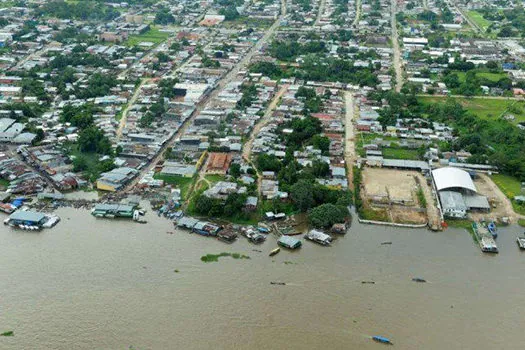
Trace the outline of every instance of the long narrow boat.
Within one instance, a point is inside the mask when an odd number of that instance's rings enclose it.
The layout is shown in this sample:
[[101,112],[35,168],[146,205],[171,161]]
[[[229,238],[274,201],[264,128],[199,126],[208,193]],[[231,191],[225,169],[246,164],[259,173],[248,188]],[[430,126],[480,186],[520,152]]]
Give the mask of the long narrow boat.
[[372,339],[377,342],[385,344],[393,345],[393,343],[388,338],[381,336],[373,336]]
[[279,247],[274,249],[269,253],[269,256],[273,256],[279,253],[280,252],[280,248]]

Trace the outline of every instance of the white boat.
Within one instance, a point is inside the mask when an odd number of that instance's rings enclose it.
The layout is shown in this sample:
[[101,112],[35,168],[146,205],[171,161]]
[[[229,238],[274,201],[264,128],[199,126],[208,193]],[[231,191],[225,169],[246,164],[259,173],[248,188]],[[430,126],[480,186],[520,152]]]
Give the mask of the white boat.
[[525,236],[518,236],[517,238],[517,242],[520,249],[525,250]]

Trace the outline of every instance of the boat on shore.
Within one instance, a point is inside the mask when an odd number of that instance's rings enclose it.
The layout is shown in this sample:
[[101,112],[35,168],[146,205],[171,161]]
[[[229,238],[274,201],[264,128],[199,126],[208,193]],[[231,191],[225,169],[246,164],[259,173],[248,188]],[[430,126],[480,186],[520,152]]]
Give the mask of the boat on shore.
[[525,235],[521,235],[523,236],[518,236],[517,239],[517,243],[519,247],[521,250],[525,250]]
[[393,344],[388,338],[381,336],[372,336],[372,339],[377,342],[390,345],[394,345]]

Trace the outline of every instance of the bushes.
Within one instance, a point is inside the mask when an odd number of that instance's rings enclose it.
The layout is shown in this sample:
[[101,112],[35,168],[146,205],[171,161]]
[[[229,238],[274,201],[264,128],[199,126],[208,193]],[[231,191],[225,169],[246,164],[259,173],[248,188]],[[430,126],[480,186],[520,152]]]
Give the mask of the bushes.
[[344,206],[327,203],[328,204],[323,204],[312,209],[309,213],[309,221],[311,225],[317,228],[327,228],[331,226],[336,223],[343,223],[349,216],[348,208]]

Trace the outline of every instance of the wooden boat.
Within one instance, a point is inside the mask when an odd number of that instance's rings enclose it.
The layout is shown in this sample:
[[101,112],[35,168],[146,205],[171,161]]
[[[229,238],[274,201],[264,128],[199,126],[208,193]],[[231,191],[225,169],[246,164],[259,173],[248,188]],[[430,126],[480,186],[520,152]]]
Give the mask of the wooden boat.
[[517,238],[517,242],[520,249],[525,250],[525,235],[523,236],[518,236]]
[[280,248],[278,247],[274,249],[269,253],[269,256],[273,256],[279,253],[280,252]]
[[412,281],[420,283],[425,283],[426,281],[425,279],[416,277],[417,278],[412,278]]
[[380,336],[373,336],[372,339],[377,342],[385,344],[393,345],[393,344],[388,338]]

